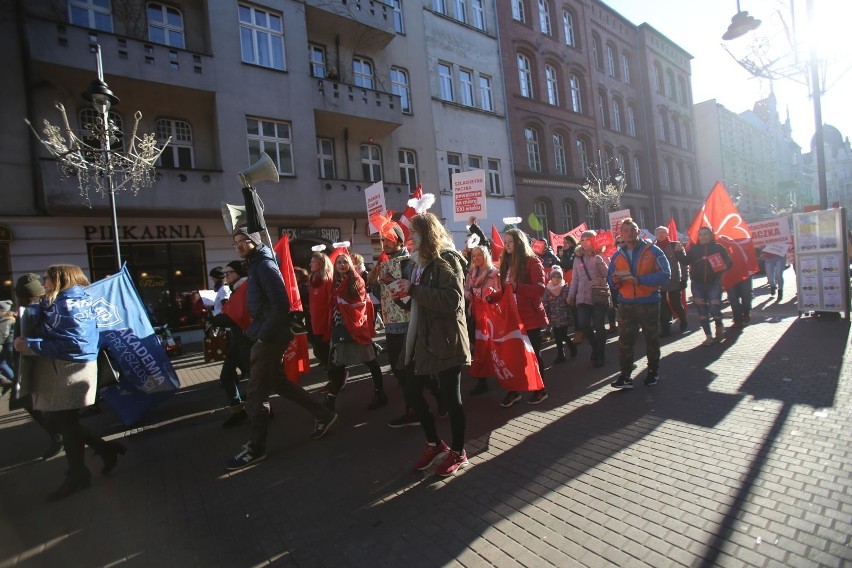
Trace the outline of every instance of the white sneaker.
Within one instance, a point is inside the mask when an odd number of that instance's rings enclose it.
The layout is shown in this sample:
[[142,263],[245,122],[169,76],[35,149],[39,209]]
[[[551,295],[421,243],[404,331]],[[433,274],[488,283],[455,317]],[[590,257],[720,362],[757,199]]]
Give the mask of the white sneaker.
[[708,346],[712,345],[717,342],[716,341],[711,334],[706,334],[706,339],[700,344],[703,346]]

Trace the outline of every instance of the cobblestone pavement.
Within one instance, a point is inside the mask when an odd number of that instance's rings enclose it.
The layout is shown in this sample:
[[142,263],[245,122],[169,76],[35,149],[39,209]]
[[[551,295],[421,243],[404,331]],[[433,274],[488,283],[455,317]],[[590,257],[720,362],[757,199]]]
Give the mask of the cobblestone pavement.
[[[129,447],[112,476],[95,478],[92,488],[55,504],[44,499],[60,482],[66,466],[63,455],[42,463],[47,438],[22,412],[0,414],[0,567],[183,566],[415,567],[460,566],[839,566],[852,564],[852,482],[849,323],[843,318],[797,318],[791,270],[783,303],[769,299],[766,286],[757,286],[752,325],[713,346],[702,348],[700,331],[664,339],[660,384],[624,392],[608,387],[617,372],[617,347],[611,337],[604,369],[592,369],[587,343],[575,359],[544,371],[550,398],[538,406],[498,407],[503,392],[493,382],[487,395],[468,397],[471,379],[463,380],[471,466],[449,480],[409,471],[424,444],[420,428],[389,429],[385,423],[402,411],[401,394],[390,373],[386,379],[391,405],[374,412],[364,410],[373,393],[365,368],[356,369],[358,379],[340,394],[340,422],[326,439],[310,441],[311,416],[288,402],[274,398],[268,458],[255,467],[227,476],[222,466],[247,439],[247,427],[222,430],[224,397],[217,384],[219,364],[204,364],[197,353],[175,359],[183,386],[181,391],[148,415],[143,425],[126,432],[109,410],[86,423]],[[305,380],[312,390],[325,381],[317,370]],[[100,471],[98,457],[87,455],[91,470]],[[441,431],[449,437],[448,419],[438,419]],[[556,358],[552,346],[543,354],[546,362]],[[644,358],[634,376],[642,378]],[[689,326],[698,329],[693,310]]]

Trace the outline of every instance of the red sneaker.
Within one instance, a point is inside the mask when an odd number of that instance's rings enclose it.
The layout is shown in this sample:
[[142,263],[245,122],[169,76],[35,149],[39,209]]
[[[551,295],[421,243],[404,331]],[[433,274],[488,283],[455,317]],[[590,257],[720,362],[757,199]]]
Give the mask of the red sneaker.
[[438,445],[434,446],[427,444],[424,452],[413,467],[413,469],[422,471],[427,469],[437,461],[444,458],[450,450],[450,449],[442,440]]
[[460,454],[450,450],[444,460],[436,469],[436,474],[444,477],[453,475],[457,470],[470,465],[464,450]]

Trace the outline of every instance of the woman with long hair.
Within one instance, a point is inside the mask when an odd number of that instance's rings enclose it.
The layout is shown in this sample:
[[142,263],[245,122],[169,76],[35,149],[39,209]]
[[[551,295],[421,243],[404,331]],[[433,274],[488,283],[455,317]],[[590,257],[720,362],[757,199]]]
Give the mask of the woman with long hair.
[[330,335],[330,321],[333,274],[333,266],[328,256],[323,252],[314,252],[309,263],[310,268],[309,285],[309,307],[311,327],[310,341],[315,355],[323,366],[327,366]]
[[[428,212],[413,216],[411,222],[411,237],[414,243],[413,261],[414,265],[410,280],[400,279],[394,283],[397,298],[411,297],[411,318],[406,339],[405,364],[413,367],[413,371],[404,386],[407,402],[419,417],[427,442],[425,450],[413,467],[423,472],[438,462],[436,473],[441,476],[448,476],[469,464],[464,447],[466,420],[460,392],[461,366],[469,362],[469,344],[465,319],[464,298],[464,262],[438,218]],[[423,390],[431,384],[431,375],[437,375],[440,392],[450,418],[451,434],[451,445],[447,446],[438,434],[433,414],[423,395]]]
[[[515,293],[520,318],[535,353],[540,369],[542,365],[541,352],[542,340],[541,333],[543,328],[549,324],[542,300],[546,289],[543,265],[541,261],[531,248],[526,234],[516,227],[504,231],[504,247],[500,261],[500,279],[504,290],[510,285]],[[502,407],[508,408],[520,401],[521,395],[516,391],[509,391],[501,403]],[[527,404],[539,404],[549,396],[545,388],[532,393]]]
[[[468,303],[468,324],[469,338],[471,345],[475,345],[475,333],[477,329],[476,306],[477,300],[490,301],[501,289],[499,271],[493,264],[490,252],[487,246],[479,245],[468,250],[471,260],[465,283],[465,298]],[[470,395],[478,395],[488,391],[487,377],[477,377],[477,385],[471,390]]]
[[594,302],[592,288],[597,287],[607,287],[608,264],[602,255],[594,249],[594,239],[597,233],[593,230],[587,230],[581,234],[580,244],[577,248],[574,262],[573,277],[568,296],[569,302],[576,307],[577,314],[576,327],[590,343],[592,347],[591,359],[594,367],[603,367],[605,358],[605,348],[607,337],[605,327],[605,323],[609,306]]
[[59,500],[90,486],[92,477],[84,461],[84,447],[89,444],[104,461],[101,473],[105,476],[115,468],[118,454],[124,454],[127,448],[116,442],[107,442],[93,434],[79,422],[78,410],[94,404],[97,385],[98,328],[91,297],[82,289],[90,283],[77,265],[51,265],[46,271],[44,278],[45,295],[34,327],[27,336],[14,339],[14,349],[32,360],[31,385],[21,387],[32,392],[34,409],[45,412],[45,418],[54,425],[63,438],[69,467],[63,484],[48,497],[51,501]]
[[347,366],[364,363],[370,371],[374,387],[374,396],[372,402],[367,406],[368,410],[378,409],[387,404],[388,398],[383,389],[383,378],[381,368],[377,361],[373,341],[375,333],[375,318],[373,304],[368,298],[364,281],[356,271],[352,259],[348,253],[342,252],[335,258],[333,287],[334,291],[331,308],[331,338],[328,367],[328,374],[331,386],[326,399],[326,407],[333,411],[337,396],[345,383]]

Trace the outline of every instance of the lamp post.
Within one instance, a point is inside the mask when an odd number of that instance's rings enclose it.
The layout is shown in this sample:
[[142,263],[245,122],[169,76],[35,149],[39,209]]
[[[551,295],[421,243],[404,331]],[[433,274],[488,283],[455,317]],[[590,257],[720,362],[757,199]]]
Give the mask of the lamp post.
[[[581,193],[595,210],[600,209],[609,212],[616,209],[626,188],[626,176],[621,164],[615,157],[608,157],[603,167],[600,162],[601,158],[599,151],[599,162],[587,165],[586,177],[582,185]],[[614,171],[610,176],[610,170],[614,166]]]
[[112,221],[113,237],[117,269],[122,266],[115,194],[117,190],[129,188],[135,196],[139,189],[153,186],[156,162],[171,139],[166,140],[162,147],[157,147],[156,140],[153,134],[136,135],[142,115],[138,110],[134,115],[134,124],[125,150],[115,150],[111,147],[123,138],[123,134],[109,117],[110,108],[119,102],[119,98],[110,90],[103,77],[101,50],[98,44],[96,55],[98,76],[82,94],[83,98],[92,104],[96,112],[96,118],[92,124],[81,125],[87,134],[81,138],[71,129],[65,108],[59,101],[55,105],[61,116],[64,130],[43,120],[43,137],[36,132],[29,120],[25,119],[35,135],[56,160],[63,178],[76,178],[80,192],[85,204],[91,208],[90,191],[93,190],[109,200]]

